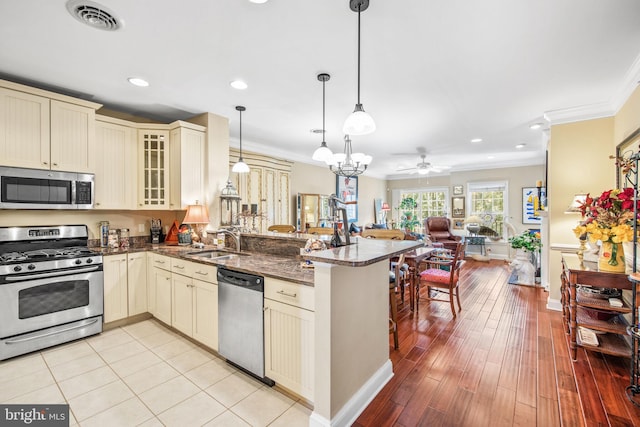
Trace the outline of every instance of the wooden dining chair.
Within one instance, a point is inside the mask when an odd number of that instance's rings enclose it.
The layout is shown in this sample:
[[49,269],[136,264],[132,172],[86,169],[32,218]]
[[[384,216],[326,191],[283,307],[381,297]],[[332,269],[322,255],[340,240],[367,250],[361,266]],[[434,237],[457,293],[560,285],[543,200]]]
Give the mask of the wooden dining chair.
[[[456,317],[456,312],[454,304],[454,296],[457,301],[458,311],[461,311],[461,307],[458,288],[460,271],[464,263],[465,244],[458,242],[454,251],[452,257],[435,257],[424,262],[420,267],[420,278],[416,287],[416,312],[418,309],[420,294],[420,287],[426,287],[426,295],[425,299],[429,301],[438,301],[449,302],[453,316]],[[448,299],[438,298],[439,294],[448,294]]]
[[393,240],[405,240],[405,235],[404,231],[395,229],[363,229],[360,235],[364,238],[382,239]]
[[396,288],[403,287],[407,283],[408,275],[403,269],[405,255],[401,254],[396,262],[390,263],[391,267],[389,274],[389,305],[390,309],[389,326],[389,332],[394,334],[394,349],[398,349],[399,345],[398,340],[397,315],[397,307]]
[[275,224],[277,225],[273,225],[269,226],[267,230],[270,231],[284,233],[292,233],[295,231],[295,227],[293,225],[285,224]]
[[306,233],[310,234],[327,235],[333,235],[333,228],[329,227],[311,227],[307,228]]

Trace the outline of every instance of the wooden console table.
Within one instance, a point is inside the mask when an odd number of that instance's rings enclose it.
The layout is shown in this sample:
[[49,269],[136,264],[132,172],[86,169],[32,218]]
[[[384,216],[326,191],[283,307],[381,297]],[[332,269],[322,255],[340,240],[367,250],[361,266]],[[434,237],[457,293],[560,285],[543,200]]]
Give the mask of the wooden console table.
[[[608,299],[590,297],[577,292],[577,284],[591,286],[599,288],[615,288],[621,290],[632,290],[632,284],[628,279],[627,275],[620,273],[601,272],[597,270],[597,263],[591,262],[581,262],[576,254],[562,254],[562,261],[563,270],[561,277],[561,299],[563,310],[563,323],[566,333],[570,334],[570,346],[571,358],[575,361],[577,357],[577,347],[579,346],[589,350],[618,356],[631,357],[631,349],[627,340],[626,323],[621,315],[632,312],[631,307],[621,294],[620,298],[623,302],[623,307],[614,307],[609,304]],[[599,346],[590,345],[581,342],[578,332],[580,326],[602,333],[597,335]],[[615,316],[608,321],[595,319],[587,314],[588,309],[594,309],[612,314]]]

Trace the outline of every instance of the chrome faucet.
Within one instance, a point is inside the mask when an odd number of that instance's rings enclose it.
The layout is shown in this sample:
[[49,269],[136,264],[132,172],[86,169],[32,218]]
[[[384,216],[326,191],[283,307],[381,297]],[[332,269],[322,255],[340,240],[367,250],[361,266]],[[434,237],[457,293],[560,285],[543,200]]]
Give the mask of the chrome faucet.
[[[333,219],[334,223],[333,225],[334,229],[334,233],[331,242],[332,246],[337,247],[351,244],[350,242],[347,217],[346,208],[342,207],[338,207],[338,203],[345,205],[350,204],[354,202],[346,202],[338,197],[334,194],[330,194],[329,201],[330,215]],[[342,220],[345,242],[343,242],[338,230],[338,223]],[[340,212],[342,215],[342,219],[340,219]]]
[[241,252],[240,236],[240,232],[238,231],[234,231],[230,229],[222,229],[217,231],[217,233],[222,233],[230,235],[234,240],[235,242],[236,250],[237,252]]

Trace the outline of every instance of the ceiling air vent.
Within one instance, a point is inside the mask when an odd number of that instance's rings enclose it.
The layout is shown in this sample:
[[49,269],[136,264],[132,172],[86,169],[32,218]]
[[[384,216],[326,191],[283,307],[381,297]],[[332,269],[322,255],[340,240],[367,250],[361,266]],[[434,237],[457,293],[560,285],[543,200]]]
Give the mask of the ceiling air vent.
[[86,0],[69,0],[66,5],[67,9],[72,16],[81,22],[95,28],[108,31],[115,31],[123,26],[123,21],[117,18],[113,13],[103,6],[94,2]]

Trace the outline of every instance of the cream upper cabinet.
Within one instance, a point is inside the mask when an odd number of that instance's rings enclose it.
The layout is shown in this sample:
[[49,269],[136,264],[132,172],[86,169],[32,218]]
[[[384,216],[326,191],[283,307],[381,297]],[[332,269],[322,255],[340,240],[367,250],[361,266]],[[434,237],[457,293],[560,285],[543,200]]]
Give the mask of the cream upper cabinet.
[[101,106],[95,103],[77,99],[5,81],[0,80],[0,164],[8,166],[90,173],[94,173],[95,143],[95,110]]
[[197,201],[205,205],[204,194],[204,180],[205,136],[204,127],[184,123],[179,127],[170,131],[170,168],[171,172],[170,201],[169,206],[171,210],[185,209]]
[[51,100],[50,112],[51,116],[51,144],[50,153],[51,169],[66,171],[94,173],[95,167],[94,163],[95,153],[95,109],[59,101]]
[[169,132],[165,130],[138,129],[138,209],[151,209],[156,210],[169,209],[169,160],[168,156],[169,150]]
[[0,163],[7,166],[45,169],[49,169],[50,153],[50,103],[48,98],[11,90],[0,87]]
[[118,120],[106,117],[98,116],[95,126],[96,131],[95,182],[95,209],[136,209],[137,186],[131,184],[136,182],[137,155],[136,130],[124,124],[120,124]]
[[[291,162],[250,153],[243,152],[243,158],[250,168],[250,172],[246,174],[236,174],[229,172],[235,181],[235,185],[242,199],[241,204],[247,205],[247,209],[251,211],[251,205],[255,205],[262,218],[256,219],[255,225],[259,232],[265,232],[270,225],[277,224],[293,224],[291,217],[291,200],[289,183],[291,170]],[[230,169],[237,160],[237,151],[230,149]],[[253,228],[253,219],[249,218],[246,224],[246,228]],[[241,218],[241,226],[245,225]]]

